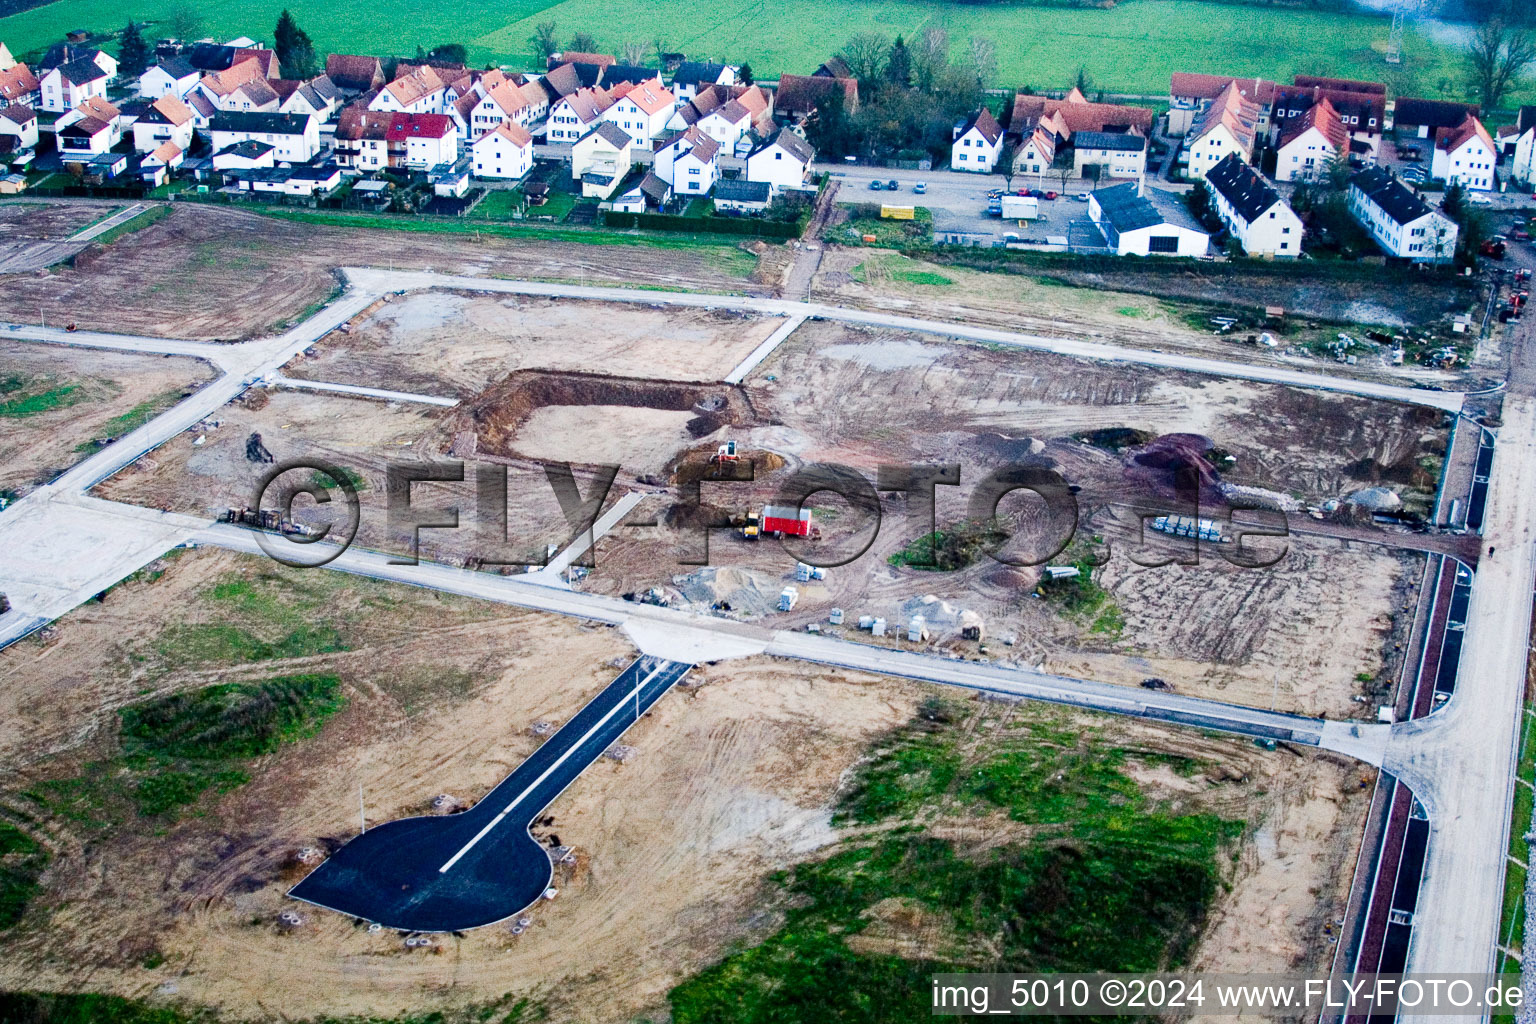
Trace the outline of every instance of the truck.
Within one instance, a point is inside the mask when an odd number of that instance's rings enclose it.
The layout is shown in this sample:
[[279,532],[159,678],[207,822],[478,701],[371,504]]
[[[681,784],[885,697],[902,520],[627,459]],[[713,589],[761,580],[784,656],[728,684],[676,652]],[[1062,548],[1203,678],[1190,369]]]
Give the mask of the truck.
[[1005,219],[1032,220],[1039,218],[1039,203],[1037,198],[1005,195],[1001,197],[1001,216]]

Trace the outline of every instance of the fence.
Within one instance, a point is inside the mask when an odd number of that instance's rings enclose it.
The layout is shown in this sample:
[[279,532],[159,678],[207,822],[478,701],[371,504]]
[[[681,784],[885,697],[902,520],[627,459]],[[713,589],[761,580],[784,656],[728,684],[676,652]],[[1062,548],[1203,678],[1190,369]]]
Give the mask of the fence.
[[27,190],[29,194],[37,196],[81,197],[123,199],[142,199],[152,190],[146,185],[112,186],[81,185],[45,186],[35,186]]

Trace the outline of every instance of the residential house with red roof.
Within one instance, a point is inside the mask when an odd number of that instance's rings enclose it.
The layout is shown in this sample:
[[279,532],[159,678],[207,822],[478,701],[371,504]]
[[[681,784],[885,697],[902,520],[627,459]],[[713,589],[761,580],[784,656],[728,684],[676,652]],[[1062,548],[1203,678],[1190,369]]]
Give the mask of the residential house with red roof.
[[383,112],[421,114],[442,113],[445,108],[446,84],[432,65],[416,65],[401,74],[397,68],[397,77],[381,89],[369,104],[370,109]]
[[957,127],[953,134],[951,157],[951,169],[978,173],[991,173],[1001,150],[1004,132],[1002,127],[984,106],[965,123]]
[[385,82],[379,57],[347,54],[328,54],[326,61],[325,73],[343,93],[360,94],[382,88]]
[[1237,154],[1244,163],[1252,163],[1258,135],[1259,105],[1245,97],[1239,84],[1234,81],[1227,85],[1196,120],[1187,134],[1181,159],[1185,164],[1185,173],[1189,178],[1198,180],[1230,154]]
[[1431,177],[1444,181],[1447,185],[1460,184],[1468,190],[1489,191],[1495,187],[1496,152],[1494,141],[1480,120],[1470,114],[1455,128],[1439,130],[1436,135],[1431,167]]
[[1280,139],[1276,158],[1275,179],[1279,181],[1294,181],[1315,182],[1323,179],[1338,160],[1348,160],[1350,136],[1330,101],[1325,98],[1314,105],[1301,117],[1290,122]]
[[165,95],[155,100],[143,114],[133,123],[132,129],[135,152],[148,153],[157,149],[166,142],[173,142],[183,153],[191,147],[194,131],[194,120],[192,110],[175,95]]
[[806,76],[782,74],[774,94],[774,108],[778,117],[792,123],[802,123],[813,115],[822,104],[829,102],[833,94],[839,94],[845,110],[851,113],[858,110],[860,102],[858,83],[854,78],[819,75]]
[[13,67],[0,71],[0,102],[11,104],[36,105],[40,100],[40,82],[25,63],[17,63]]
[[664,86],[659,76],[636,84],[601,114],[602,119],[618,126],[638,145],[646,144],[662,133],[674,109],[675,96]]
[[1258,78],[1246,78],[1240,79],[1225,75],[1183,72],[1174,72],[1171,77],[1168,134],[1177,137],[1184,137],[1217,97],[1235,81],[1238,85],[1238,93],[1258,107],[1258,129],[1261,137],[1268,137],[1270,118],[1277,86],[1274,82]]
[[404,150],[397,165],[419,169],[425,169],[445,164],[451,165],[457,161],[459,154],[459,138],[453,119],[444,114],[395,113],[384,136],[390,150]]
[[1378,83],[1363,83],[1310,76],[1297,76],[1298,85],[1277,87],[1270,131],[1270,142],[1277,142],[1290,125],[1305,115],[1312,106],[1324,99],[1329,101],[1351,138],[1350,150],[1353,159],[1367,165],[1375,162],[1386,120],[1386,88]]
[[589,133],[602,119],[603,113],[624,94],[622,90],[617,96],[600,86],[589,88],[583,88],[551,104],[546,136],[550,143],[574,143]]
[[531,170],[533,157],[532,137],[521,125],[508,120],[485,132],[471,144],[472,172],[475,177],[487,179],[516,180],[523,178]]

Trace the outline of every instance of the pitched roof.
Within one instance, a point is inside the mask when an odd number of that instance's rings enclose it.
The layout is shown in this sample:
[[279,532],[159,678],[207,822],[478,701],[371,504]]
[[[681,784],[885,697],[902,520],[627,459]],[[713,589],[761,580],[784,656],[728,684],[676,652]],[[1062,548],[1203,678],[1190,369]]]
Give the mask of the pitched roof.
[[966,123],[959,135],[963,135],[973,130],[977,131],[986,141],[990,145],[996,145],[1004,131],[988,109],[982,108]]
[[434,68],[429,65],[421,65],[403,75],[398,75],[395,80],[384,87],[384,91],[388,92],[401,106],[408,106],[444,88],[444,83]]
[[275,146],[252,139],[247,139],[225,148],[214,155],[232,155],[254,160],[266,155],[275,151]]
[[1251,151],[1257,134],[1257,125],[1260,112],[1257,104],[1243,97],[1235,81],[1228,84],[1193,125],[1190,134],[1191,141],[1201,138],[1219,126],[1225,126],[1239,144]]
[[100,97],[92,96],[81,102],[75,109],[84,115],[93,117],[110,123],[121,115],[121,110],[109,101]]
[[1099,189],[1091,194],[1104,216],[1118,233],[1166,224],[1204,233],[1204,228],[1199,225],[1176,198],[1161,190],[1149,188],[1143,196],[1137,182],[1126,182],[1121,184]]
[[1307,110],[1303,116],[1290,122],[1280,138],[1281,147],[1288,145],[1311,128],[1316,128],[1323,136],[1336,153],[1345,151],[1349,146],[1350,135],[1330,101],[1324,98]]
[[1413,98],[1399,98],[1395,103],[1394,120],[1395,125],[1427,126],[1433,128],[1450,128],[1459,125],[1468,114],[1478,116],[1481,111],[1477,105],[1448,101]]
[[0,100],[15,101],[37,90],[39,86],[37,78],[24,63],[18,63],[13,68],[0,72]]
[[625,94],[624,98],[646,113],[653,115],[671,107],[675,101],[673,94],[663,86],[658,76],[637,84]]
[[714,197],[719,200],[746,202],[767,202],[771,194],[771,184],[766,181],[752,181],[744,179],[725,179],[717,182],[714,188]]
[[672,86],[693,86],[715,84],[727,68],[724,64],[690,61],[686,61],[679,65],[672,78]]
[[217,106],[204,94],[198,91],[190,92],[185,102],[195,115],[200,115],[206,119],[214,116],[217,112]]
[[605,90],[599,87],[590,89],[583,89],[564,97],[562,101],[566,104],[582,123],[589,124],[594,121],[609,107],[615,102],[615,97]]
[[507,116],[514,114],[528,105],[526,97],[521,89],[513,85],[510,81],[502,80],[491,86],[483,98],[478,98],[476,103],[489,101],[493,103]]
[[802,116],[811,114],[834,93],[841,92],[844,98],[845,108],[851,110],[858,106],[859,98],[857,81],[851,77],[809,76],[782,74],[779,80],[775,96],[775,108],[787,116]]
[[671,186],[652,171],[647,171],[638,186],[641,192],[658,205],[664,201],[671,190]]
[[0,118],[11,122],[17,125],[25,125],[36,119],[36,112],[30,107],[19,103],[0,108]]
[[531,80],[521,85],[518,90],[528,106],[543,106],[551,102],[552,98],[541,82],[537,80]]
[[1240,91],[1245,98],[1264,107],[1273,102],[1276,86],[1274,82],[1258,78],[1239,79],[1224,75],[1182,72],[1174,72],[1171,77],[1171,87],[1170,92],[1172,96],[1202,99],[1215,99],[1231,82],[1238,81]]
[[241,86],[253,81],[265,80],[261,63],[252,57],[232,65],[227,69],[205,75],[200,84],[208,90],[221,97],[229,95]]
[[821,64],[813,74],[814,77],[846,78],[854,78],[851,67],[841,58],[834,55]]
[[1276,120],[1284,120],[1288,111],[1294,109],[1299,113],[1323,99],[1327,98],[1341,116],[1359,118],[1360,129],[1369,130],[1371,119],[1375,121],[1375,129],[1379,132],[1385,116],[1385,98],[1383,94],[1331,88],[1319,86],[1282,86],[1278,88],[1274,104]]
[[237,48],[234,57],[234,63],[238,64],[247,60],[256,60],[261,69],[262,76],[266,78],[275,78],[280,77],[280,65],[274,50],[262,48]]
[[106,72],[92,59],[88,57],[76,60],[60,65],[56,69],[65,80],[75,85],[83,85],[107,77]]
[[359,103],[344,108],[339,115],[335,134],[337,139],[343,141],[355,141],[365,139],[383,140],[394,115],[388,112],[372,111]]
[[1087,149],[1126,152],[1140,152],[1146,149],[1147,139],[1134,133],[1090,132],[1074,133],[1073,144],[1076,149]]
[[695,126],[665,137],[655,142],[653,149],[658,152],[681,141],[686,141],[689,145],[688,151],[694,153],[701,161],[708,162],[713,160],[719,151],[719,143]]
[[266,79],[254,79],[238,86],[234,91],[245,95],[254,106],[261,107],[277,102],[280,98],[278,93]]
[[1498,152],[1492,138],[1480,120],[1469,113],[1456,128],[1439,130],[1436,135],[1436,148],[1449,152],[1454,152],[1474,139],[1480,140],[1490,152]]
[[751,112],[736,99],[732,99],[711,112],[706,117],[719,117],[729,124],[735,124],[745,119],[750,120]]
[[1524,105],[1519,108],[1516,126],[1522,132],[1536,126],[1536,106],[1530,105]]
[[309,115],[268,112],[219,112],[213,118],[210,129],[215,132],[242,132],[256,134],[302,135],[307,131],[312,119]]
[[1051,130],[1043,126],[1037,126],[1023,144],[1025,146],[1033,145],[1037,149],[1042,160],[1048,163],[1054,161],[1056,146],[1056,134]]
[[1385,95],[1388,89],[1384,83],[1342,79],[1320,76],[1298,74],[1292,79],[1295,85],[1305,87],[1316,87],[1328,90],[1367,94]]
[[145,162],[152,160],[164,164],[169,164],[183,153],[182,149],[170,140],[167,140],[157,147],[145,158]]
[[341,88],[351,91],[365,91],[382,83],[382,68],[379,58],[372,56],[333,53],[328,55],[326,61],[326,75]]
[[110,127],[109,123],[93,116],[86,116],[77,120],[60,130],[59,134],[77,137],[91,137]]
[[780,128],[759,142],[748,154],[747,159],[775,146],[782,149],[803,163],[809,163],[814,159],[815,150],[806,140],[788,129]]
[[187,104],[173,95],[167,94],[152,103],[141,119],[149,123],[161,123],[180,126],[193,118],[193,113]]
[[511,121],[504,121],[483,135],[481,139],[494,134],[521,148],[532,144],[532,136],[520,125]]
[[387,140],[396,141],[412,138],[433,138],[440,139],[457,132],[453,122],[449,116],[441,114],[421,114],[393,113],[385,136]]
[[1371,167],[1355,175],[1350,181],[1351,187],[1361,191],[1390,218],[1400,225],[1406,225],[1432,212],[1428,204],[1406,186],[1387,169],[1380,167]]
[[1251,222],[1281,201],[1278,193],[1256,170],[1242,160],[1238,154],[1230,153],[1205,174],[1206,185],[1219,193],[1245,222]]
[[1156,113],[1147,108],[1098,103],[1070,102],[1021,93],[1015,95],[1010,111],[1008,130],[1017,135],[1027,134],[1038,124],[1059,115],[1059,123],[1066,129],[1057,133],[1068,136],[1079,131],[1125,131],[1134,129],[1144,134],[1150,134]]
[[615,64],[604,68],[601,75],[601,82],[606,87],[611,87],[620,83],[628,83],[637,84],[655,79],[659,82],[659,75],[656,70],[640,66]]
[[615,65],[618,59],[612,55],[586,52],[570,51],[549,58],[548,64],[550,68],[563,63],[577,63],[601,66]]
[[196,43],[181,56],[192,66],[200,71],[207,72],[221,71],[230,68],[236,61],[236,48],[212,43]]
[[590,131],[583,135],[579,141],[584,141],[596,134],[601,138],[618,149],[623,150],[629,147],[632,143],[630,136],[615,124],[611,122],[604,121],[599,123]]
[[198,69],[192,66],[188,61],[181,57],[173,57],[162,61],[146,71],[158,69],[174,80],[180,80],[198,74]]
[[574,65],[562,64],[552,69],[544,75],[543,80],[551,102],[576,92],[582,87],[580,78]]

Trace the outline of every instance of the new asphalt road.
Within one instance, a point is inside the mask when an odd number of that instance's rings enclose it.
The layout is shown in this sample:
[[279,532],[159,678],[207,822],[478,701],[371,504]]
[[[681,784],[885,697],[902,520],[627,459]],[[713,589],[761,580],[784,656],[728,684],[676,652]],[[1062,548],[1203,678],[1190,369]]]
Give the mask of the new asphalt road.
[[367,830],[338,851],[290,891],[295,898],[405,932],[449,932],[484,926],[510,917],[541,899],[552,879],[552,859],[528,831],[532,822],[582,771],[620,737],[641,715],[692,667],[687,664],[641,656],[489,794],[468,811],[452,815],[398,819]]

